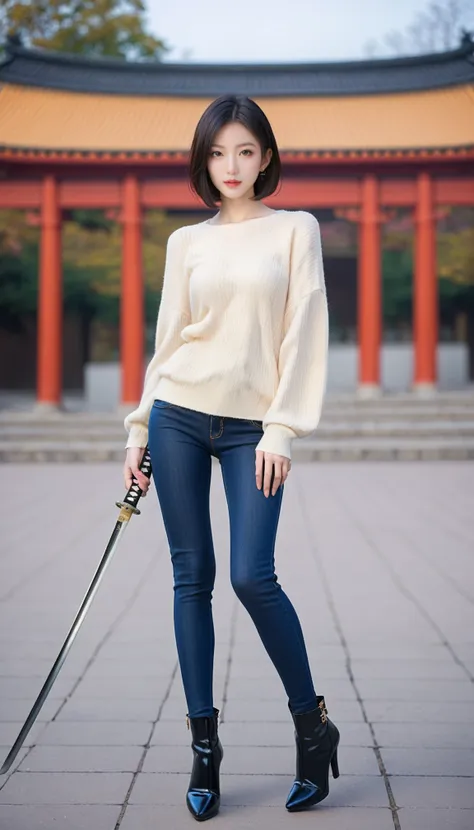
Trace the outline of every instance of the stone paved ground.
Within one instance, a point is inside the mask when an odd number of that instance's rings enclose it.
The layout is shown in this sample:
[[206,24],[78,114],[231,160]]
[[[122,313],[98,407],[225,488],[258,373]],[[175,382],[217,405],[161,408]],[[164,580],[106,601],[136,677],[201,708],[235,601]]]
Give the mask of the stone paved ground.
[[[284,690],[248,616],[231,591],[228,574],[228,522],[219,466],[213,468],[211,506],[218,571],[214,596],[216,636],[214,704],[221,709],[220,733],[225,753],[221,769],[222,808],[213,822],[220,828],[295,828],[387,830],[473,830],[474,818],[474,465],[469,462],[384,464],[294,464],[284,497],[276,550],[277,575],[301,615],[317,691],[325,694],[329,713],[341,730],[340,779],[330,782],[330,797],[307,813],[289,814],[283,806],[294,776],[295,748]],[[177,664],[172,623],[171,565],[155,492],[151,491],[141,516],[132,519],[70,653],[12,770],[0,782],[0,830],[144,830],[188,828],[195,825],[183,802],[191,764],[190,733],[185,727],[185,701]],[[123,496],[120,465],[9,465],[3,466],[0,579],[0,752],[3,762],[57,654],[98,563],[118,514],[113,502]]]

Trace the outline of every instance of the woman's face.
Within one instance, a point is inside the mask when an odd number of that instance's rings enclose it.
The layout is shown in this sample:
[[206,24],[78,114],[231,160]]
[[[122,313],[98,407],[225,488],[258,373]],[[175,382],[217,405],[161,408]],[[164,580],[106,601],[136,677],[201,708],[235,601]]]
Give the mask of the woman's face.
[[[261,148],[254,135],[243,125],[239,122],[230,122],[220,129],[214,137],[214,141],[211,146],[208,161],[208,171],[212,182],[220,193],[223,202],[227,199],[232,201],[241,200],[247,200],[254,195],[254,184],[261,170],[265,168],[270,160],[272,152],[270,148],[262,158]],[[234,186],[225,183],[229,180],[236,180],[240,183]]]

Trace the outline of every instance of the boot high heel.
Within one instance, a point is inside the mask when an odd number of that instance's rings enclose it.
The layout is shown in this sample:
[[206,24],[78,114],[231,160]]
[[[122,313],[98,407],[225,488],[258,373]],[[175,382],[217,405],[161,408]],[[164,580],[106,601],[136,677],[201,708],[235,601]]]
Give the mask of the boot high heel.
[[219,769],[224,753],[218,734],[218,716],[219,710],[214,707],[214,716],[190,717],[187,713],[186,718],[188,729],[191,728],[192,736],[193,763],[191,776],[186,796],[186,803],[189,810],[196,820],[203,821],[216,815],[220,806],[220,792]]
[[317,708],[308,712],[299,714],[292,711],[289,701],[288,705],[294,722],[297,754],[296,765],[296,776],[285,805],[289,811],[300,811],[320,802],[329,795],[329,767],[331,766],[333,778],[337,778],[339,774],[337,751],[340,738],[340,734],[335,724],[328,719],[324,696],[317,695]]

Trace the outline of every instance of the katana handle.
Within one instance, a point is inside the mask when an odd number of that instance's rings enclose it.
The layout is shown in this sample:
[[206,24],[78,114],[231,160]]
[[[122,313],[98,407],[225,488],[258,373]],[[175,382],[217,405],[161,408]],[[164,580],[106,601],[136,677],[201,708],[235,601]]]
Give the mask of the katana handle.
[[[125,508],[130,516],[130,512],[140,515],[140,511],[137,508],[138,503],[143,493],[135,476],[132,473],[132,484],[122,502],[116,502],[117,507]],[[150,479],[152,474],[151,458],[148,446],[147,444],[143,456],[139,466],[140,471],[143,472],[146,477]]]
[[[132,484],[123,501],[130,506],[136,508],[139,500],[143,493],[135,476],[132,476],[133,479]],[[151,479],[152,470],[150,453],[147,445],[141,462],[139,466],[140,471],[148,478]]]

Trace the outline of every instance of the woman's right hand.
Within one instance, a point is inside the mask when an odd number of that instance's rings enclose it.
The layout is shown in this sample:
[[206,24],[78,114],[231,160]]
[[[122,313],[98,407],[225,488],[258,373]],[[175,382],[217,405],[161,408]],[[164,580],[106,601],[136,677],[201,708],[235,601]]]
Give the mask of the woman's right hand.
[[140,471],[139,466],[142,460],[146,448],[134,447],[128,447],[126,453],[126,458],[123,469],[125,485],[127,492],[132,484],[132,474],[137,479],[139,487],[143,491],[143,495],[145,498],[150,483],[150,479],[146,477],[142,471]]

